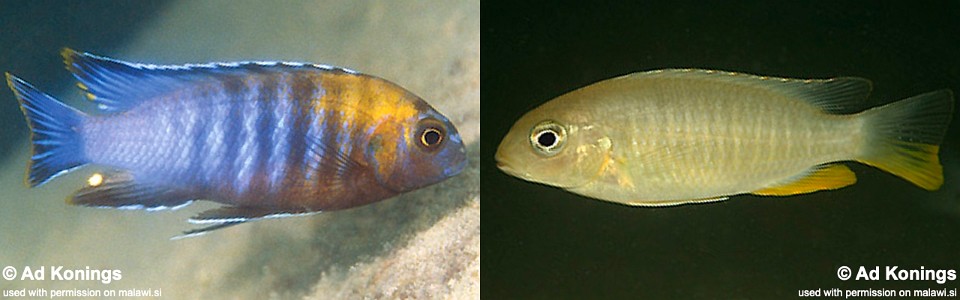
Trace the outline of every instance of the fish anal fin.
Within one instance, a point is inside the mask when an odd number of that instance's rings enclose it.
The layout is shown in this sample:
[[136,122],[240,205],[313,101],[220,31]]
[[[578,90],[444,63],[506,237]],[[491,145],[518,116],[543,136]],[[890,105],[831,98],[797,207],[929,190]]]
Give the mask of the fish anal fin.
[[752,192],[751,194],[767,196],[783,196],[810,193],[823,190],[829,190],[842,188],[856,183],[856,176],[847,166],[840,164],[833,164],[814,169],[797,179],[784,184],[769,187]]
[[189,192],[174,188],[147,182],[138,182],[134,176],[127,172],[94,173],[88,180],[86,185],[75,193],[66,201],[70,204],[82,206],[125,209],[142,209],[149,210],[176,209],[184,206],[192,202],[194,198]]

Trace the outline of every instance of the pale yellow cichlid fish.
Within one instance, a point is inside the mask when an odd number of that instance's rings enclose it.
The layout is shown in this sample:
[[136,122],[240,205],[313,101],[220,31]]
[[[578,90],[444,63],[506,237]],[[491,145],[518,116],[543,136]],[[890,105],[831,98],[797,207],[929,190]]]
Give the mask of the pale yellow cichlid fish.
[[530,181],[558,187],[585,196],[629,205],[660,206],[725,200],[728,196],[742,194],[781,196],[841,188],[856,183],[855,174],[839,161],[856,161],[889,172],[927,190],[936,190],[944,183],[937,153],[953,112],[953,92],[945,89],[919,95],[897,102],[864,110],[863,104],[871,89],[870,81],[862,78],[846,77],[822,80],[788,79],[729,72],[693,69],[667,69],[631,74],[599,82],[560,96],[527,113],[516,122],[500,144],[496,156],[497,166],[508,174]]

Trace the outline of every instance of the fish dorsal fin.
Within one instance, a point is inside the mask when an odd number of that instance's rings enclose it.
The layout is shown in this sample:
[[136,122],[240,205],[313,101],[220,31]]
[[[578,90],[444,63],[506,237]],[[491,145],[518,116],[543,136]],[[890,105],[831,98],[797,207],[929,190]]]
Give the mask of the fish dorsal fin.
[[837,114],[845,114],[858,112],[865,108],[864,104],[872,89],[872,83],[867,79],[856,77],[840,77],[829,79],[795,79],[753,75],[742,73],[712,70],[694,69],[665,69],[625,75],[619,78],[641,77],[650,78],[692,78],[721,81],[739,85],[756,86],[801,99],[819,108],[828,113]]
[[815,167],[787,182],[752,192],[751,194],[769,196],[783,196],[810,193],[822,190],[838,189],[856,183],[856,176],[849,168],[841,164],[830,165]]
[[78,86],[86,92],[86,97],[97,104],[98,109],[105,112],[117,112],[126,110],[138,104],[143,100],[172,91],[200,80],[213,79],[219,76],[243,75],[255,73],[286,71],[297,69],[306,69],[357,74],[356,71],[324,65],[286,62],[246,62],[170,65],[156,65],[127,62],[64,48],[61,52],[67,69],[79,80]]

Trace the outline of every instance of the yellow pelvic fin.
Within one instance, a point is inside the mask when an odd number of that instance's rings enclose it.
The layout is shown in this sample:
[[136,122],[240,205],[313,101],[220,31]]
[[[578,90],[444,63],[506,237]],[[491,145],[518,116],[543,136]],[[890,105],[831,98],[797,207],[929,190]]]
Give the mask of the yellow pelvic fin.
[[813,170],[808,174],[794,181],[788,183],[766,188],[752,192],[751,194],[769,196],[783,196],[799,194],[810,193],[822,190],[838,189],[856,183],[856,176],[849,168],[841,164],[835,164],[826,166]]

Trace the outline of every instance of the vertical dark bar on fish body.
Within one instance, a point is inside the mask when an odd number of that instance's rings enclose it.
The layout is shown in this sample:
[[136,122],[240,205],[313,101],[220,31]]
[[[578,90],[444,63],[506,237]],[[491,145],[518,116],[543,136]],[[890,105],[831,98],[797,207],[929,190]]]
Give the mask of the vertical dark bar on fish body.
[[240,168],[236,162],[242,141],[241,138],[243,123],[242,117],[243,115],[242,110],[243,102],[239,97],[240,93],[243,89],[242,82],[236,78],[228,77],[221,80],[224,95],[230,99],[223,99],[228,103],[229,111],[226,118],[221,122],[226,122],[224,133],[224,143],[226,148],[223,156],[219,158],[211,158],[223,160],[222,168],[216,181],[220,181],[218,184],[224,189],[228,196],[234,196],[237,192],[234,188],[234,182],[226,182],[230,179],[236,180],[234,176],[238,173]]
[[257,191],[261,194],[270,194],[273,183],[270,182],[270,172],[273,171],[268,169],[270,158],[274,155],[272,152],[273,147],[272,138],[276,124],[276,120],[273,113],[278,107],[277,90],[280,73],[271,72],[258,75],[255,80],[259,80],[258,92],[258,97],[254,98],[256,102],[257,112],[255,127],[255,143],[257,154],[255,164],[256,164],[250,184],[250,189]]
[[[338,149],[336,137],[338,133],[344,109],[343,105],[329,105],[333,99],[338,99],[341,95],[339,89],[335,88],[328,88],[329,85],[320,82],[317,84],[326,87],[324,100],[327,102],[322,104],[326,109],[325,113],[321,116],[322,120],[320,130],[321,135],[318,142],[325,147],[319,148],[323,150],[319,165],[324,167],[319,168],[317,175],[323,180],[329,181],[335,177],[335,171],[330,167],[337,164],[331,164],[331,160],[335,159],[335,155],[334,151],[338,151]],[[340,100],[332,103],[342,103]],[[325,77],[320,77],[321,81]]]
[[258,165],[261,160],[260,154],[259,137],[262,133],[259,129],[258,122],[263,114],[260,103],[262,91],[262,75],[256,76],[243,76],[239,78],[243,87],[238,95],[241,107],[241,137],[239,149],[235,162],[239,166],[234,182],[234,188],[237,192],[237,199],[242,203],[252,200],[249,196],[258,194],[261,189],[258,179]]
[[[341,101],[346,104],[342,110],[342,119],[337,122],[336,138],[337,151],[341,152],[344,156],[349,156],[353,149],[354,142],[356,141],[354,133],[359,130],[361,126],[366,125],[357,118],[363,110],[368,109],[365,106],[365,101],[359,100],[363,98],[356,98],[352,99],[342,99]],[[347,165],[339,165],[332,175],[337,177],[347,176],[346,172],[351,171],[344,168]]]
[[288,136],[286,143],[288,144],[288,155],[285,163],[287,170],[282,181],[283,182],[292,186],[304,186],[308,171],[304,159],[308,154],[306,148],[311,141],[305,139],[309,130],[310,122],[313,118],[314,110],[312,100],[320,96],[322,92],[316,84],[311,80],[312,74],[305,72],[297,72],[292,76],[288,76],[289,83],[292,87],[292,95],[290,95],[290,100],[294,110],[292,131]]

